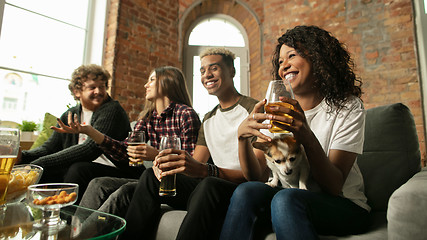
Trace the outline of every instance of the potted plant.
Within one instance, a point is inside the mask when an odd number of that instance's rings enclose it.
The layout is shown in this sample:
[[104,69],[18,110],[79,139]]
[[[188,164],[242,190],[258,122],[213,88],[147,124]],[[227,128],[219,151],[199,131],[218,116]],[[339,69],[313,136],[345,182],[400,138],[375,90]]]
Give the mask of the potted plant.
[[34,130],[35,132],[39,126],[35,123],[36,122],[23,120],[22,123],[23,124],[19,124],[19,128],[21,131],[21,141],[33,141]]

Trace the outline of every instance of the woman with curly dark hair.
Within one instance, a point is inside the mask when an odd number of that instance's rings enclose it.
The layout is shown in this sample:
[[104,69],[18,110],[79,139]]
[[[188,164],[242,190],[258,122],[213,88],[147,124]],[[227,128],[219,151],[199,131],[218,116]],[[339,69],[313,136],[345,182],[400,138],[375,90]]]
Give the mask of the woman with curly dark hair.
[[[245,177],[249,181],[238,186],[231,199],[221,235],[221,239],[247,239],[258,238],[260,233],[253,229],[265,229],[266,225],[272,227],[278,239],[318,239],[318,234],[327,235],[340,235],[361,233],[366,230],[370,208],[364,193],[363,179],[356,161],[357,155],[362,153],[364,140],[365,112],[361,98],[361,80],[356,77],[353,71],[353,62],[346,48],[330,33],[316,26],[298,26],[289,30],[279,38],[272,60],[273,66],[272,74],[275,79],[282,79],[290,82],[295,99],[282,97],[281,101],[292,105],[294,109],[286,107],[276,107],[273,114],[261,113],[265,100],[258,103],[249,117],[238,128],[239,146],[239,157]],[[287,124],[280,124],[281,128],[290,132],[296,140],[304,147],[310,167],[310,177],[307,185],[309,189],[271,187],[265,183],[271,171],[264,165],[257,164],[257,160],[263,152],[252,147],[251,138],[257,136],[259,142],[271,141],[276,137],[267,130],[272,127],[268,120],[280,121]]]
[[328,105],[332,107],[334,104],[337,108],[341,108],[350,96],[355,96],[360,97],[362,92],[360,87],[362,83],[360,79],[353,73],[354,64],[348,52],[342,44],[328,32],[315,26],[297,26],[291,31],[289,31],[278,39],[278,44],[273,55],[272,60],[273,67],[272,74],[274,79],[280,79],[279,72],[280,65],[279,61],[280,55],[280,50],[283,44],[295,49],[300,56],[311,62],[313,70],[313,86],[325,100]]

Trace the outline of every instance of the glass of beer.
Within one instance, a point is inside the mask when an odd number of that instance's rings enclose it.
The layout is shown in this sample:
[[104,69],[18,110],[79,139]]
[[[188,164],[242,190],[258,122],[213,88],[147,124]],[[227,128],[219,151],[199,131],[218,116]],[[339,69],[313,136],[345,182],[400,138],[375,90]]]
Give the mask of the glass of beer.
[[[294,95],[289,81],[285,79],[286,80],[274,80],[270,81],[269,85],[267,90],[266,97],[267,102],[265,108],[266,113],[277,115],[282,115],[291,118],[291,116],[275,111],[271,110],[271,107],[283,106],[288,108],[295,109],[292,105],[280,101],[279,97],[283,97],[294,98]],[[270,124],[273,126],[268,130],[273,133],[288,133],[289,131],[281,129],[276,123],[284,124],[285,126],[290,124],[283,122],[270,120]]]
[[[172,175],[170,175],[162,177],[161,179],[159,191],[159,195],[162,196],[175,196],[176,194],[176,174]],[[161,139],[160,146],[160,150],[169,149],[176,149],[180,150],[181,148],[181,142],[179,137],[175,136],[163,136]]]
[[0,128],[0,208],[2,208],[5,203],[5,199],[8,186],[11,174],[12,169],[17,160],[20,144],[20,133],[19,129],[7,128]]
[[[132,131],[131,133],[130,131],[127,140],[127,145],[132,146],[144,145],[146,144],[145,137],[145,132],[143,131]],[[135,161],[129,160],[129,166],[131,166],[138,167],[143,165],[143,161]]]

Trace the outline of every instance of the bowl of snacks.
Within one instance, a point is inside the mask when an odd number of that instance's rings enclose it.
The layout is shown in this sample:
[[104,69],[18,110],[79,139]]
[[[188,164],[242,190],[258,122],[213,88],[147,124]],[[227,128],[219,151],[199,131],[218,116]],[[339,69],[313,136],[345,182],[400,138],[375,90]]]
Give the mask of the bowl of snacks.
[[76,202],[78,193],[78,184],[68,183],[51,183],[49,184],[38,184],[29,186],[27,192],[26,200],[30,207],[35,208],[41,210],[41,218],[36,221],[33,227],[38,228],[49,228],[61,226],[65,225],[65,221],[61,220],[59,213],[61,208],[67,206],[74,204]]
[[25,198],[25,195],[27,191],[28,186],[38,183],[41,177],[43,172],[43,168],[39,166],[31,164],[24,164],[20,165],[15,165],[12,170],[11,173],[12,176],[7,189],[6,198],[5,198],[7,203],[18,202]]

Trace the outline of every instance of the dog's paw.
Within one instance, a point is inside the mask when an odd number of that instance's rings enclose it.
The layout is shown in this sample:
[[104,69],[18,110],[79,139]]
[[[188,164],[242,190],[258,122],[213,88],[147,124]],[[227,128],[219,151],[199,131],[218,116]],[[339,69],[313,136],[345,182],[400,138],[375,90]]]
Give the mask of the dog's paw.
[[271,182],[265,182],[265,184],[269,185],[269,186],[274,188],[277,187],[277,183],[274,183],[270,181]]

